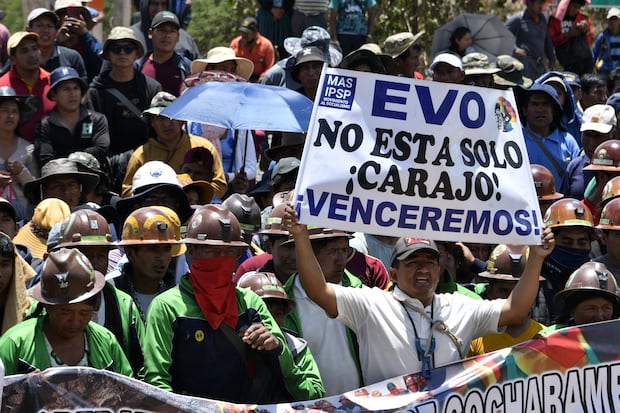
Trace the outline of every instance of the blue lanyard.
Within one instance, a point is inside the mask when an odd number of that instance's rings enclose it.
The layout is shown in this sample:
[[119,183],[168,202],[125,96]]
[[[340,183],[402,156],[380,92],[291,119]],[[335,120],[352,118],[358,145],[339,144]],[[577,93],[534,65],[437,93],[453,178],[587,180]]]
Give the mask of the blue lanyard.
[[[434,362],[434,354],[436,343],[434,336],[432,334],[432,330],[433,322],[431,321],[431,331],[430,344],[426,350],[422,345],[420,337],[418,335],[416,326],[404,304],[400,302],[406,314],[410,321],[414,331],[415,339],[415,345],[418,358],[422,365],[421,372],[422,377],[429,379],[431,378],[431,374]],[[434,299],[431,305],[431,320],[434,318]]]

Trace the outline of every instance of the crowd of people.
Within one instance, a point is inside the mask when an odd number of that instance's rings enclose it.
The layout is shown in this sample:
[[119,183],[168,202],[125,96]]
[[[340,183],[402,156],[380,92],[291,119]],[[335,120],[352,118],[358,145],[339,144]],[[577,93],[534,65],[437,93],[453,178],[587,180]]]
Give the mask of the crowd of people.
[[[606,31],[595,36],[589,18],[581,11],[585,0],[563,0],[548,18],[542,13],[543,0],[526,0],[526,9],[505,22],[516,38],[513,55],[489,56],[477,50],[468,27],[456,29],[447,46],[425,68],[419,33],[401,32],[373,44],[375,1],[354,2],[331,0],[261,1],[257,16],[244,19],[232,44],[210,48],[203,59],[187,30],[192,8],[172,7],[164,0],[138,1],[140,20],[131,27],[114,27],[102,43],[89,32],[95,23],[81,1],[57,0],[53,9],[33,9],[26,18],[26,29],[7,38],[8,65],[0,84],[0,356],[7,375],[40,371],[50,367],[85,366],[111,370],[177,393],[241,403],[272,403],[323,398],[417,371],[428,380],[437,366],[513,345],[563,327],[613,319],[620,316],[620,39],[620,9],[608,9]],[[514,91],[531,172],[545,226],[538,246],[524,246],[445,242],[440,239],[401,238],[301,225],[289,200],[296,183],[306,136],[302,133],[231,129],[168,118],[163,112],[183,92],[203,82],[258,82],[290,88],[314,100],[324,65],[358,71]],[[589,53],[577,51],[583,41]]]

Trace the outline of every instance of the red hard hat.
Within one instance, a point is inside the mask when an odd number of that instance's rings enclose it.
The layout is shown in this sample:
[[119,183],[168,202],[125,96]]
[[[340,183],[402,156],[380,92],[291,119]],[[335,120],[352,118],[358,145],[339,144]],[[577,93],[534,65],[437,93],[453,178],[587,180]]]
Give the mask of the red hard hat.
[[553,200],[562,198],[563,194],[555,191],[555,183],[553,174],[544,166],[536,164],[531,164],[530,166],[533,180],[536,190],[538,200]]

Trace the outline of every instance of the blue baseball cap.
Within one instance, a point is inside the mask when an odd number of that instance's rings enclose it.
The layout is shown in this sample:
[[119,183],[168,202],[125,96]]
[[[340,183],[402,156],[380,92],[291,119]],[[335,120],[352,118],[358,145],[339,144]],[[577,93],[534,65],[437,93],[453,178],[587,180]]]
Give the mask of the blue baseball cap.
[[74,68],[65,66],[60,66],[52,71],[50,75],[50,89],[47,94],[48,99],[50,99],[50,93],[55,90],[60,83],[69,80],[77,80],[83,95],[87,89],[87,83],[80,77],[78,73]]

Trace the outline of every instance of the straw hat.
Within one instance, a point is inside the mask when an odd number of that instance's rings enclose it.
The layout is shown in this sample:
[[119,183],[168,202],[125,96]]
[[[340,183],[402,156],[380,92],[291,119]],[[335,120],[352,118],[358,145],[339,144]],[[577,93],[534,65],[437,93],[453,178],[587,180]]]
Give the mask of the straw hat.
[[14,238],[14,243],[26,245],[30,250],[33,257],[42,259],[47,250],[47,241],[48,233],[54,225],[65,220],[71,213],[69,205],[57,198],[47,198],[39,203],[35,208],[32,220],[22,227]]

